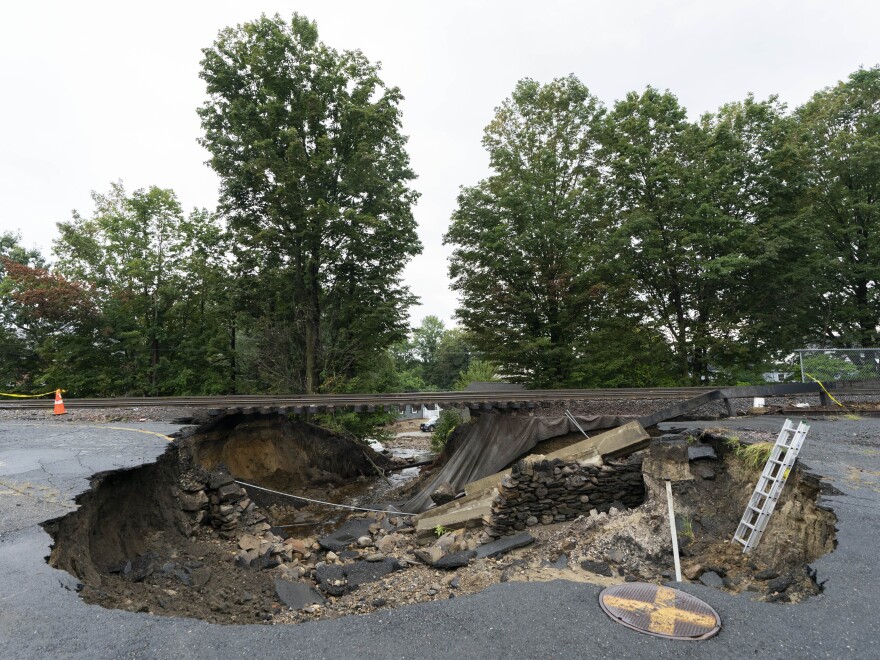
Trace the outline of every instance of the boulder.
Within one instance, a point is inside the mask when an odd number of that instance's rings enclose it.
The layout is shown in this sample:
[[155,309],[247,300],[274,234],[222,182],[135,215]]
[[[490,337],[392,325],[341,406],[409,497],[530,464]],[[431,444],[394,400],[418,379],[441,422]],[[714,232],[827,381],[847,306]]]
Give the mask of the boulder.
[[448,503],[456,498],[456,493],[454,487],[448,482],[441,482],[434,490],[430,496],[433,502],[439,506]]

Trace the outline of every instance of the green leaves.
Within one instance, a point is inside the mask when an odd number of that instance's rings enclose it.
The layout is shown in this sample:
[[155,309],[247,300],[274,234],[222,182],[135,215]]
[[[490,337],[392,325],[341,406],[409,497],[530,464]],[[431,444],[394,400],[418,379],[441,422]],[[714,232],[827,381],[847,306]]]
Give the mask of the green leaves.
[[[360,52],[338,52],[319,41],[315,24],[296,14],[288,24],[277,15],[223,30],[212,48],[204,50],[201,76],[206,83],[208,99],[199,111],[205,135],[201,142],[212,155],[210,164],[221,177],[221,200],[233,234],[238,276],[248,281],[247,330],[252,334],[282,332],[290,338],[287,355],[258,357],[264,350],[278,352],[278,343],[261,341],[253,375],[259,388],[314,392],[326,384],[352,377],[360,364],[405,335],[405,309],[414,300],[400,279],[405,262],[420,250],[411,209],[418,195],[407,186],[414,177],[405,148],[406,138],[400,134],[399,89],[386,87],[378,75],[379,67],[370,63]],[[266,369],[274,362],[284,367]]]
[[573,367],[579,323],[589,308],[590,253],[582,248],[597,237],[595,182],[599,174],[593,157],[596,146],[595,126],[603,110],[580,82],[572,76],[543,85],[523,79],[486,129],[483,142],[489,153],[493,175],[472,188],[463,188],[445,242],[455,246],[450,266],[453,288],[460,293],[462,303],[457,313],[479,349],[497,360],[507,375],[548,386],[565,382]]
[[544,85],[525,79],[499,108],[483,139],[494,172],[488,179],[462,190],[445,240],[455,246],[449,272],[462,301],[457,316],[487,359],[496,360],[505,375],[537,386],[720,382],[745,369],[756,370],[801,344],[871,345],[880,340],[880,254],[880,188],[880,68],[855,72],[847,82],[822,92],[791,116],[774,96],[762,102],[750,96],[691,122],[673,94],[651,88],[627,94],[607,112],[573,76]]

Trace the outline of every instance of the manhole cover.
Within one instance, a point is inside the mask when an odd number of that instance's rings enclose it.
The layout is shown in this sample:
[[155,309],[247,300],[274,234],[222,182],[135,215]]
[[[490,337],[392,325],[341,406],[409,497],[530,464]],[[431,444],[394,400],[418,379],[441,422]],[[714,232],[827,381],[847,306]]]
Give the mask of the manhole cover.
[[601,592],[599,599],[602,609],[613,619],[637,631],[666,638],[697,640],[706,639],[716,635],[720,628],[720,618],[713,608],[704,602],[684,592],[671,588],[645,583],[626,583],[607,588]]

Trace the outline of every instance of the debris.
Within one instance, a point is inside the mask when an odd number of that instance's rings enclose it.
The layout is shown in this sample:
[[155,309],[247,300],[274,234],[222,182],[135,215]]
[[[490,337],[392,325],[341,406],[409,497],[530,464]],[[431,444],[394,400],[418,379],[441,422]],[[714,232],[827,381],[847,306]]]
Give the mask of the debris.
[[340,552],[356,542],[358,538],[368,534],[371,521],[365,518],[351,518],[340,527],[333,532],[325,536],[318,539],[319,545],[324,548],[336,552]]
[[699,580],[701,583],[707,586],[720,589],[723,587],[723,580],[715,571],[708,571],[700,574]]
[[435,568],[446,570],[451,570],[469,565],[470,560],[477,556],[477,551],[471,550],[465,550],[443,556],[431,565]]
[[479,559],[489,557],[496,557],[506,553],[512,550],[526,546],[535,541],[534,537],[527,533],[521,533],[516,535],[502,538],[496,541],[480,546],[477,550],[476,557]]
[[691,445],[688,445],[688,461],[696,461],[706,459],[717,460],[717,455],[714,448],[710,445],[704,444],[695,444]]
[[292,609],[301,609],[307,605],[322,604],[326,602],[324,597],[307,585],[303,583],[296,583],[281,579],[275,579],[274,584],[279,600]]
[[456,495],[455,489],[453,487],[449,482],[441,482],[434,490],[431,494],[431,500],[439,506],[451,501],[455,499]]

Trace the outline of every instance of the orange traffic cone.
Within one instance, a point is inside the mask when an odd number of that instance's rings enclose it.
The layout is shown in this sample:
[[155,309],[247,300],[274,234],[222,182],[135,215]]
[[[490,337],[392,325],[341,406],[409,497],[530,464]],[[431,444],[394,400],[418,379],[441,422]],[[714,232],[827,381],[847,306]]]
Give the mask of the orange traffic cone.
[[60,389],[57,389],[54,404],[53,415],[61,415],[66,414],[66,412]]

